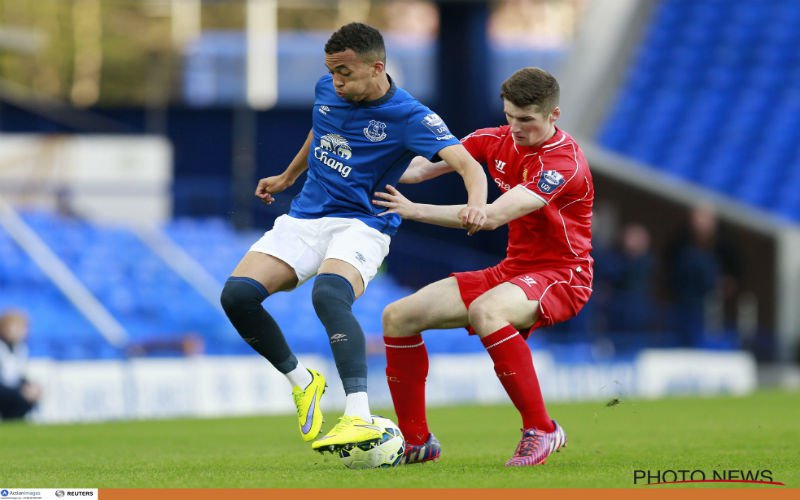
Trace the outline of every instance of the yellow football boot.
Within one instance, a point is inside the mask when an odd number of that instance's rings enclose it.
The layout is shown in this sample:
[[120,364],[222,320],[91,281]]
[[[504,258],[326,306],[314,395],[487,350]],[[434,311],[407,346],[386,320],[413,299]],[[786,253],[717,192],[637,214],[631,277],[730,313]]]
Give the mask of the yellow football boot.
[[298,427],[303,440],[306,441],[312,441],[317,437],[321,429],[323,421],[323,417],[320,405],[320,400],[326,389],[326,379],[322,374],[314,370],[308,369],[312,377],[311,383],[303,390],[298,386],[294,386],[292,393],[297,409]]
[[365,421],[359,417],[345,415],[339,418],[339,422],[323,437],[317,440],[312,443],[312,449],[320,452],[327,451],[334,451],[346,445],[352,445],[374,440],[379,440],[383,434],[383,429],[379,426]]

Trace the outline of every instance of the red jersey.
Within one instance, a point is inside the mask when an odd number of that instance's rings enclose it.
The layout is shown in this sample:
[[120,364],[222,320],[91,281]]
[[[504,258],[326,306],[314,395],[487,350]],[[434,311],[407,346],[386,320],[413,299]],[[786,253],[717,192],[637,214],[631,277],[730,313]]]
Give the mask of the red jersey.
[[485,164],[496,185],[504,192],[520,185],[547,204],[543,207],[508,223],[509,232],[506,258],[498,266],[511,272],[523,272],[568,267],[581,271],[585,269],[591,272],[591,222],[594,193],[592,177],[584,154],[571,136],[557,128],[553,137],[537,148],[515,145],[508,125],[495,128],[479,129],[461,140],[465,147],[478,162]]

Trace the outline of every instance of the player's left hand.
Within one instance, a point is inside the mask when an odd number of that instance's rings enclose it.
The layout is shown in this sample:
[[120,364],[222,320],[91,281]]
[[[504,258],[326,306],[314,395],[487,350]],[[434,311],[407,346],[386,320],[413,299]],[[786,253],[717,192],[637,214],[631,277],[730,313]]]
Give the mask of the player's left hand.
[[290,187],[293,183],[288,180],[285,175],[282,174],[260,179],[255,192],[255,196],[261,199],[267,205],[272,204],[275,200],[273,195],[281,192]]
[[416,204],[407,199],[403,194],[394,187],[390,185],[385,185],[386,192],[377,192],[373,194],[377,199],[372,200],[373,204],[387,208],[388,209],[377,215],[381,216],[393,213],[400,215],[404,219],[413,219],[416,213]]
[[468,205],[459,211],[459,216],[462,226],[467,230],[467,234],[471,236],[480,230],[487,221],[486,205]]

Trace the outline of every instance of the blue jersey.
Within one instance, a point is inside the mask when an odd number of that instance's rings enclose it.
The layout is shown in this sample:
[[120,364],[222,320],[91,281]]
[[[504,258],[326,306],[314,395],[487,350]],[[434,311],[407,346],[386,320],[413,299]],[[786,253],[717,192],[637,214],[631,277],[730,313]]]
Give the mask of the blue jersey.
[[373,193],[383,189],[386,184],[395,185],[414,156],[420,155],[433,160],[442,148],[461,143],[450,132],[440,117],[392,82],[388,93],[377,100],[357,103],[348,101],[335,94],[331,75],[326,75],[316,83],[313,112],[313,141],[309,152],[307,178],[301,191],[293,201],[288,215],[302,219],[329,217],[355,218],[388,235],[394,235],[400,223],[400,217],[395,214],[379,217],[384,208],[372,205]]

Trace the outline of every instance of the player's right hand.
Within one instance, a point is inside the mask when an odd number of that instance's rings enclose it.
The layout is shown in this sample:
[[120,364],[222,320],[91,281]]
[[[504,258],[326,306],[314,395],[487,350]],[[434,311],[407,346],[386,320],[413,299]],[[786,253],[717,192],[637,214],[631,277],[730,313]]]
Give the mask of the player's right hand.
[[260,179],[255,192],[255,196],[261,199],[265,203],[269,205],[275,201],[273,195],[281,192],[290,187],[293,183],[289,181],[282,175],[278,175]]
[[459,211],[459,216],[462,226],[466,229],[469,236],[473,235],[481,229],[487,220],[486,205],[479,205],[477,206],[467,205]]
[[377,215],[381,216],[394,213],[399,215],[404,219],[415,219],[417,214],[417,205],[412,202],[393,186],[387,184],[385,187],[386,192],[378,192],[374,193],[375,199],[371,200],[373,204],[386,208],[386,210]]

